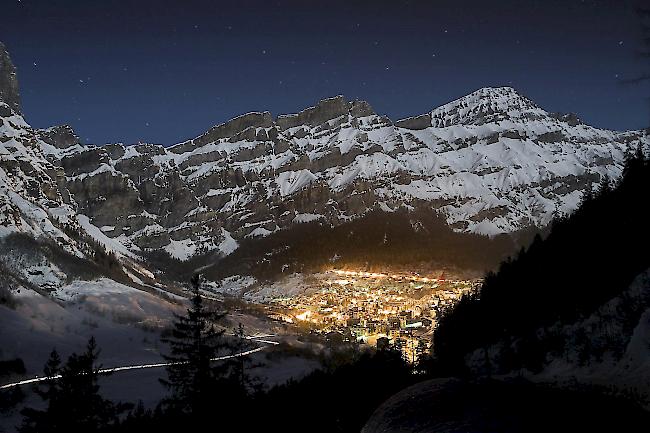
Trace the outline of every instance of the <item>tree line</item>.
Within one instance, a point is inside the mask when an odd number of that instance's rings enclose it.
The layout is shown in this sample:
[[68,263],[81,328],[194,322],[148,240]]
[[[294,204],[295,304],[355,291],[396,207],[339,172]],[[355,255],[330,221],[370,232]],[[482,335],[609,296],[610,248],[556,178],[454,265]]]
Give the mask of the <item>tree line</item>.
[[266,237],[242,240],[238,249],[205,271],[210,278],[216,279],[235,274],[253,275],[259,280],[273,280],[284,273],[301,272],[317,272],[332,266],[352,266],[371,269],[392,266],[434,262],[443,265],[482,271],[496,268],[501,261],[518,249],[520,245],[527,244],[533,235],[526,230],[512,236],[503,234],[491,238],[477,234],[453,232],[443,215],[423,204],[412,210],[399,209],[391,213],[378,210],[371,211],[359,218],[334,226],[318,221],[294,225],[288,229],[278,231]]

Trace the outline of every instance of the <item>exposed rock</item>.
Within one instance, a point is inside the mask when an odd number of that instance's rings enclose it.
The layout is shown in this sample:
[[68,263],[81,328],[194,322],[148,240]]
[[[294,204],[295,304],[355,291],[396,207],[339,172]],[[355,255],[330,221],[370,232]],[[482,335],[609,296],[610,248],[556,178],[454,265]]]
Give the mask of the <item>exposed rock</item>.
[[180,153],[186,152],[197,147],[225,138],[231,137],[251,127],[259,127],[261,128],[270,127],[272,123],[272,115],[268,112],[254,112],[242,115],[214,127],[209,130],[204,134],[192,140],[170,148],[173,152]]
[[77,153],[67,156],[60,160],[60,163],[68,176],[76,176],[87,173],[90,173],[96,170],[103,164],[108,165],[111,160],[106,151],[102,148],[86,148],[83,152]]
[[0,100],[5,102],[11,109],[17,113],[21,113],[21,103],[19,91],[19,86],[15,67],[4,44],[0,41]]
[[422,115],[408,118],[397,121],[395,125],[399,127],[408,129],[419,130],[431,127],[432,123],[432,118],[430,112]]
[[[277,117],[276,122],[282,131],[291,128],[302,125],[307,125],[312,127],[321,125],[329,120],[348,114],[352,107],[352,104],[347,102],[344,97],[339,95],[332,98],[322,100],[314,107],[308,108],[296,114],[287,114]],[[357,109],[363,112],[363,106]]]
[[571,126],[575,126],[579,125],[583,123],[577,115],[578,114],[572,113],[550,113],[550,116],[559,120],[566,123]]
[[67,125],[61,125],[38,131],[38,137],[45,142],[54,146],[60,149],[65,149],[75,145],[81,144],[80,138],[75,133],[71,126]]

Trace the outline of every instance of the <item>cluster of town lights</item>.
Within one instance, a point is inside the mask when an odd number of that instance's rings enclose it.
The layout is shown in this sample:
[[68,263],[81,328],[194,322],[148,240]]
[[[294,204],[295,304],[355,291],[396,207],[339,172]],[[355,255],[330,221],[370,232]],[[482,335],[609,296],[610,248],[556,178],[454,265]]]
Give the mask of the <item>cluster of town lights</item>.
[[336,334],[345,341],[356,341],[375,346],[380,338],[388,338],[389,342],[401,351],[404,358],[412,362],[429,347],[438,315],[453,305],[466,294],[476,289],[479,280],[444,279],[444,273],[437,278],[397,272],[372,272],[357,270],[332,269],[318,277],[310,285],[309,289],[299,294],[274,301],[280,308],[277,319],[292,323],[300,322],[313,324],[309,331],[331,337]]
[[341,270],[335,269],[331,271],[338,275],[343,276],[381,279],[388,278],[396,280],[407,280],[417,282],[430,283],[444,282],[446,281],[443,275],[438,278],[421,277],[416,275],[410,275],[392,274],[372,272]]

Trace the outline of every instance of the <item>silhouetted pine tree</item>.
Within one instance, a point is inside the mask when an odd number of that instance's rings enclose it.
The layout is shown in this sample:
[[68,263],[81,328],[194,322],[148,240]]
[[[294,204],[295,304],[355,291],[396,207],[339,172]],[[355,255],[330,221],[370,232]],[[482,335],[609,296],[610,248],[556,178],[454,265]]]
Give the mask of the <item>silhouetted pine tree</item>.
[[239,323],[237,328],[234,333],[234,337],[232,341],[229,345],[229,350],[230,354],[236,356],[229,361],[229,371],[228,375],[233,387],[233,397],[236,395],[243,400],[262,390],[262,384],[251,373],[252,369],[260,367],[261,364],[253,362],[251,356],[245,353],[255,348],[256,344],[252,342],[247,338],[243,325]]
[[137,405],[129,413],[120,424],[119,428],[114,431],[121,433],[139,433],[151,431],[161,433],[172,430],[165,427],[165,418],[160,410],[153,411],[151,410],[145,409],[143,402],[139,401]]
[[269,432],[273,431],[292,432],[328,433],[339,432],[359,432],[370,416],[377,407],[392,395],[410,385],[422,380],[421,376],[413,375],[410,367],[404,360],[400,352],[387,348],[376,352],[366,351],[347,363],[339,364],[335,367],[315,371],[298,381],[291,381],[273,388],[258,397],[252,410],[255,416],[248,416],[246,427],[234,431]]
[[61,366],[61,361],[57,352],[53,351],[44,368],[44,373],[47,378],[43,386],[37,389],[37,393],[46,404],[46,408],[42,410],[28,408],[23,410],[24,419],[23,424],[19,429],[21,433],[105,432],[119,424],[119,415],[128,409],[131,405],[121,404],[116,404],[100,396],[98,382],[100,367],[96,365],[99,353],[95,339],[90,338],[85,352],[79,355],[74,353],[69,357],[65,365]]
[[[0,413],[11,409],[23,399],[24,395],[20,387],[14,387],[10,389],[0,391]],[[25,368],[23,360],[19,358],[15,358],[17,359],[5,360],[0,361],[0,380],[5,382],[7,378],[13,375],[21,375],[25,374]],[[0,298],[0,304],[2,304],[2,300]]]
[[223,364],[211,362],[224,347],[223,330],[217,330],[215,324],[226,315],[205,308],[200,292],[202,279],[197,275],[192,280],[192,289],[193,293],[190,306],[185,315],[176,315],[176,320],[170,337],[162,340],[170,345],[170,354],[165,356],[166,361],[172,363],[167,368],[167,379],[160,381],[169,388],[172,394],[165,402],[166,408],[179,415],[185,415],[196,421],[208,416],[225,396],[219,394],[219,385],[223,383],[225,373]]
[[47,379],[42,386],[35,388],[36,394],[49,405],[46,410],[38,410],[31,408],[25,408],[22,412],[24,419],[20,432],[27,433],[36,432],[44,426],[49,429],[43,431],[53,431],[62,421],[55,418],[60,414],[56,407],[58,403],[59,385],[57,382],[61,364],[61,360],[57,351],[53,349],[49,358],[44,367],[44,375]]

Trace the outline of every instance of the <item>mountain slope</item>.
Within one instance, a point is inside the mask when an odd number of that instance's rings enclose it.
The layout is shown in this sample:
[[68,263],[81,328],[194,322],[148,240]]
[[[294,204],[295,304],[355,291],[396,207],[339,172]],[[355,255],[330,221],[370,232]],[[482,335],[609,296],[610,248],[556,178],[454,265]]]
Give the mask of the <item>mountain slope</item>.
[[[0,97],[7,100],[0,99],[0,250],[0,286],[10,286],[17,290],[21,284],[27,287],[44,290],[52,290],[76,278],[90,278],[103,275],[124,281],[129,273],[141,283],[139,276],[145,279],[151,275],[138,262],[137,258],[120,243],[106,237],[102,238],[95,233],[100,231],[78,212],[78,206],[69,188],[65,173],[58,160],[49,158],[45,149],[54,148],[45,141],[79,145],[70,128],[60,127],[42,131],[35,130],[28,125],[19,111],[20,103],[15,72],[4,46],[0,46]],[[118,265],[117,259],[123,257],[122,263]]]

